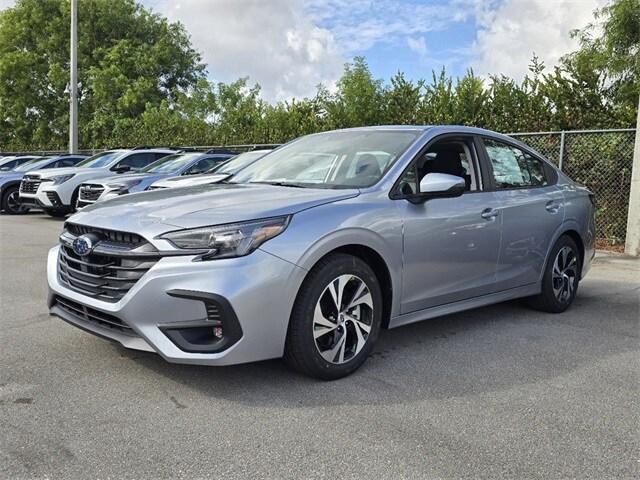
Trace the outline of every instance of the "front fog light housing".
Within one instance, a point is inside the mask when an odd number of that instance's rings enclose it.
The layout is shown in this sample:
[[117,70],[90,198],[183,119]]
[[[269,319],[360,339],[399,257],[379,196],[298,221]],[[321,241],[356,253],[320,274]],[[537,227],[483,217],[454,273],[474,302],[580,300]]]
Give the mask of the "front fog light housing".
[[203,257],[207,259],[237,257],[248,255],[265,242],[282,233],[287,228],[291,216],[283,216],[247,222],[190,229],[171,232],[164,234],[158,237],[169,241],[178,248],[188,250],[206,250],[210,251]]

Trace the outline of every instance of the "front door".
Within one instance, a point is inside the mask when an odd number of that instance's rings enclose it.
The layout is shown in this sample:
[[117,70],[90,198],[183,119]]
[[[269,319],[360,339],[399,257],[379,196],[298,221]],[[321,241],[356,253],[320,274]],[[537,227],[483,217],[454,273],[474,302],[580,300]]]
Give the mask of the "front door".
[[494,192],[483,190],[475,146],[472,138],[456,137],[456,140],[447,139],[434,143],[416,162],[415,170],[409,169],[405,175],[406,183],[400,182],[400,188],[407,192],[418,188],[421,177],[429,173],[446,173],[464,177],[467,183],[467,190],[462,196],[453,198],[434,198],[416,205],[405,200],[399,203],[404,225],[404,246],[401,314],[409,313],[494,292],[497,261],[500,249],[502,219],[500,213],[498,201]]

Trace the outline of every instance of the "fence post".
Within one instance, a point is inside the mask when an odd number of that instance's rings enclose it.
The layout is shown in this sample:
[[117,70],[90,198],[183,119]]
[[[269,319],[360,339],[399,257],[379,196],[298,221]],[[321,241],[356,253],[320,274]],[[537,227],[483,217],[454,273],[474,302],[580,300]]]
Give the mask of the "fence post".
[[558,167],[562,172],[563,168],[563,163],[565,144],[565,132],[563,129],[560,134],[560,146]]
[[625,253],[634,256],[640,256],[640,99],[639,99],[637,123],[631,178],[631,187],[629,201],[625,248]]

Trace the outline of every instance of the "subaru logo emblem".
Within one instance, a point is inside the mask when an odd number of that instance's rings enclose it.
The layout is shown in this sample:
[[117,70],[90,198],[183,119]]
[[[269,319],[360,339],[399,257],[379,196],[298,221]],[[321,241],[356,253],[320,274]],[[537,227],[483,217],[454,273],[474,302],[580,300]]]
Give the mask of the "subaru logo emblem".
[[74,240],[72,244],[72,248],[75,254],[80,256],[84,256],[88,255],[92,252],[95,247],[97,242],[93,236],[89,235],[81,235]]

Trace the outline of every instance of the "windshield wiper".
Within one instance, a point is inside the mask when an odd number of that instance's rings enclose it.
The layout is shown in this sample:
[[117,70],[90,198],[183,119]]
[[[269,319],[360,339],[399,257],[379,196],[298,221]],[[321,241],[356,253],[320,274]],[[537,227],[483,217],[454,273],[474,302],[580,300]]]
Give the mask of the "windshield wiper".
[[248,182],[248,183],[253,184],[263,184],[277,186],[289,187],[296,188],[306,188],[305,186],[300,184],[281,181],[256,181],[252,182]]

